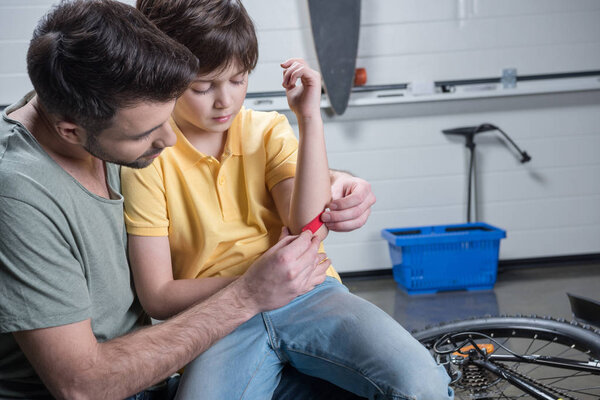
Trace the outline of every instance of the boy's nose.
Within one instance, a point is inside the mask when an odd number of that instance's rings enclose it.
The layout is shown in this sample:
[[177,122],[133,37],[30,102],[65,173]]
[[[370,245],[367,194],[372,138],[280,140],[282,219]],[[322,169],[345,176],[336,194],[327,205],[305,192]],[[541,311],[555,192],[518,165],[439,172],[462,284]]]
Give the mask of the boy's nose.
[[230,106],[231,104],[231,97],[227,91],[225,90],[219,90],[217,94],[217,96],[215,100],[215,107],[218,108],[226,108]]

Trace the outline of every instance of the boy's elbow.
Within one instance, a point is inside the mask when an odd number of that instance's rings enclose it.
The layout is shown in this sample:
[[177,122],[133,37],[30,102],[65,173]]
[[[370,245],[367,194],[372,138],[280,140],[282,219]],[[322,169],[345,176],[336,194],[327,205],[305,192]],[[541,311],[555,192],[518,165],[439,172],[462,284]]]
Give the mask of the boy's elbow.
[[159,295],[150,296],[144,295],[138,291],[138,296],[143,309],[147,315],[153,319],[160,320],[165,320],[172,316],[172,314],[166,305],[168,301],[163,301],[161,296]]
[[169,311],[159,305],[153,304],[155,305],[146,305],[142,304],[143,307],[146,313],[147,314],[153,319],[162,321],[167,319],[171,317],[173,315]]

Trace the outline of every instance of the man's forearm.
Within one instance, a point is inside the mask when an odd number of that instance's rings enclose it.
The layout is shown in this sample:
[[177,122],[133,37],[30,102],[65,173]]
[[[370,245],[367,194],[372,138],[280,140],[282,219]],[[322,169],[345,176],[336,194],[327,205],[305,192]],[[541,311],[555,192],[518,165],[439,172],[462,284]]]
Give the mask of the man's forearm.
[[149,327],[109,341],[99,343],[93,332],[90,319],[59,326],[14,332],[13,336],[53,396],[60,399],[109,399],[124,398],[160,381],[182,367],[213,344],[259,312],[279,308],[298,296],[310,290],[325,279],[325,271],[330,264],[317,255],[319,242],[307,232],[297,236],[285,236],[252,264],[245,274],[206,300],[156,326]]
[[[140,382],[132,389],[134,393],[155,383],[158,378],[163,379],[169,376],[188,363],[220,339],[227,335],[258,312],[243,301],[236,285],[229,288],[225,288],[208,299],[186,311],[162,323],[100,345],[107,366],[114,369],[115,381],[122,382],[124,376],[136,376]],[[118,358],[120,365],[113,365]],[[107,398],[116,398],[116,396],[107,396]],[[129,352],[127,356],[122,355]]]
[[251,302],[247,302],[239,286],[234,283],[203,302],[161,324],[145,328],[122,337],[98,344],[94,356],[89,359],[85,370],[80,371],[76,386],[68,389],[65,393],[67,397],[109,399],[123,398],[138,392],[166,378],[188,363],[218,340],[224,337],[259,311]]

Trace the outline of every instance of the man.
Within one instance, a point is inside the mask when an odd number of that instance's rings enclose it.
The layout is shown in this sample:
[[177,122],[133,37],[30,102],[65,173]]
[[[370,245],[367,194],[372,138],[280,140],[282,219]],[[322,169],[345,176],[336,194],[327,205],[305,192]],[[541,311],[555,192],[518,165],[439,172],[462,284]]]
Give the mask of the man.
[[[246,274],[209,299],[159,325],[149,327],[133,291],[127,260],[117,164],[143,168],[165,147],[174,144],[174,136],[167,122],[176,98],[196,75],[196,59],[184,48],[161,33],[132,7],[109,0],[77,0],[61,4],[44,17],[34,32],[28,53],[28,71],[35,91],[4,111],[0,124],[0,398],[125,398],[164,380],[257,312],[278,308],[322,282],[329,262],[317,255],[318,242],[305,233],[297,237],[287,236],[254,263]],[[332,230],[349,230],[364,224],[374,199],[365,181],[342,177],[333,183],[340,211],[330,214]],[[352,186],[354,194],[340,198]]]

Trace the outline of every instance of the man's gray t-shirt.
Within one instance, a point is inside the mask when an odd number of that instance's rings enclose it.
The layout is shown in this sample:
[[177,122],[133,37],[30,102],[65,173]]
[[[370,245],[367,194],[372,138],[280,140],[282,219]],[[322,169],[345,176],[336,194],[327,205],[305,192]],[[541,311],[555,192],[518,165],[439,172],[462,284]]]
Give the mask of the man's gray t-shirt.
[[8,113],[22,106],[31,98],[31,94],[3,112],[0,122],[0,398],[45,398],[49,394],[14,340],[12,332],[58,326],[90,319],[94,335],[101,342],[129,332],[146,321],[134,292],[126,254],[126,236],[123,214],[123,199],[120,194],[119,171],[116,165],[106,163],[107,179],[112,192],[110,200],[91,193],[56,163],[43,149],[23,125],[7,117]]

